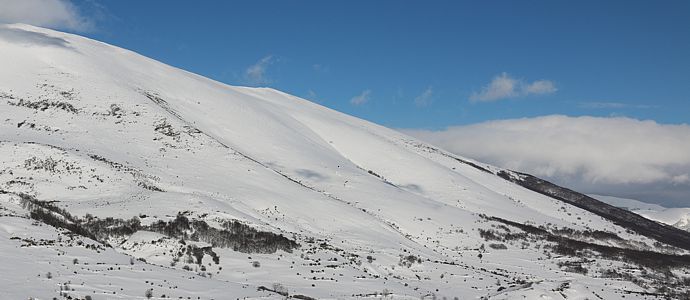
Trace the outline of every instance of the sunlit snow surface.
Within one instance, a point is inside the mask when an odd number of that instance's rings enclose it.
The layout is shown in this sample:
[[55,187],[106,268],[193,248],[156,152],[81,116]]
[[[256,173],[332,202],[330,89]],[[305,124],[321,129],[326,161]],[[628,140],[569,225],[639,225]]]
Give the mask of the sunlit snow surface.
[[[618,278],[603,278],[601,270],[630,268],[626,262],[597,259],[587,263],[588,274],[567,271],[557,263],[581,259],[553,254],[543,248],[545,241],[505,241],[506,249],[495,248],[478,231],[502,227],[479,214],[540,226],[612,232],[642,249],[653,250],[654,240],[636,235],[600,217],[557,200],[524,189],[493,174],[497,168],[462,158],[490,171],[479,170],[449,154],[397,132],[272,89],[228,86],[163,64],[119,48],[74,35],[23,25],[0,25],[0,190],[0,280],[0,299],[42,298],[144,299],[149,288],[153,296],[186,299],[285,298],[279,294],[258,287],[321,299],[372,298],[417,299],[424,297],[471,299],[603,299],[634,298],[648,289]],[[214,247],[219,263],[204,255],[201,264],[174,259],[181,241],[159,233],[144,231],[107,241],[112,248],[31,219],[18,194],[30,195],[41,201],[50,201],[77,217],[129,219],[138,216],[144,225],[173,220],[179,212],[212,225],[236,219],[258,230],[282,234],[302,245],[291,252],[243,253],[230,248]],[[589,242],[629,247],[610,240]]]

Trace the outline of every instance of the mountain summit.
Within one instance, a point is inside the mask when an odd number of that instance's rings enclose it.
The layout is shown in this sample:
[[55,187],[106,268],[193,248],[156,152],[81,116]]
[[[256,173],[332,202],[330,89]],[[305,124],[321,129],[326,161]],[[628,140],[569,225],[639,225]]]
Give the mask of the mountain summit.
[[356,298],[431,299],[595,299],[687,297],[690,233],[657,223],[529,175],[494,167],[449,153],[398,132],[352,117],[273,89],[229,86],[164,64],[123,49],[75,35],[24,25],[0,25],[0,254],[0,294],[2,299],[137,299],[152,298],[213,299],[259,298],[336,299]]

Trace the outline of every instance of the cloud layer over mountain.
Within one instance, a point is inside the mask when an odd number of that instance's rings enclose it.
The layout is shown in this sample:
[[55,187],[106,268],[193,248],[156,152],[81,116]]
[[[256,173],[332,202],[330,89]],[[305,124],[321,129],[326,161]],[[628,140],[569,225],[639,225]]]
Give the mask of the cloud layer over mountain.
[[552,115],[543,117],[493,121],[465,126],[451,127],[440,131],[406,130],[407,133],[456,153],[501,166],[549,178],[567,186],[589,192],[616,194],[669,205],[690,205],[688,196],[690,189],[690,125],[669,125],[627,118],[574,117]]

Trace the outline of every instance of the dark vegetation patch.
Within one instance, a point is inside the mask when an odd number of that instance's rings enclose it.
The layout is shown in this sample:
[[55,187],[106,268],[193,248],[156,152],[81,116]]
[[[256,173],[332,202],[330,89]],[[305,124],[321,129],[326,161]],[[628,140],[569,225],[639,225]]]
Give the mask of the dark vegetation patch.
[[117,118],[122,118],[125,114],[123,110],[116,104],[111,104],[108,110],[105,115]]
[[102,162],[108,165],[112,168],[118,171],[121,171],[133,173],[137,173],[139,171],[135,169],[124,165],[120,163],[112,161],[104,157],[94,154],[89,154],[89,157],[97,161]]
[[[594,257],[636,265],[639,274],[621,269],[609,269],[601,271],[602,277],[617,278],[631,282],[645,289],[655,288],[668,299],[690,299],[690,292],[686,291],[690,283],[690,277],[676,276],[672,271],[673,269],[686,268],[690,267],[690,255],[676,255],[643,250],[624,248],[597,244],[571,238],[570,236],[582,236],[599,237],[609,240],[616,240],[620,238],[609,233],[592,231],[588,233],[559,229],[552,233],[544,227],[537,227],[532,225],[519,223],[496,217],[480,215],[483,219],[501,223],[513,228],[508,230],[480,229],[480,235],[487,240],[506,241],[515,239],[538,240],[550,242],[542,247],[556,254],[581,259],[577,261],[562,261],[557,263],[559,267],[565,271],[584,274],[591,273],[586,266],[594,261],[586,259],[590,257]],[[519,229],[522,233],[516,233],[514,228]],[[557,234],[566,234],[565,236]]]
[[403,266],[408,268],[412,267],[415,263],[419,264],[423,263],[421,258],[414,255],[400,255],[400,258],[398,264],[399,266]]
[[174,220],[167,222],[163,221],[159,221],[148,226],[145,230],[154,231],[172,237],[182,239],[209,243],[214,247],[231,248],[235,251],[247,253],[274,253],[278,250],[289,252],[300,246],[296,242],[287,238],[282,235],[263,231],[259,231],[251,227],[236,220],[225,221],[221,225],[223,229],[219,229],[209,226],[205,221],[197,220],[191,220],[182,214],[178,214]]
[[138,187],[139,186],[147,190],[148,190],[156,192],[164,192],[164,190],[154,185],[152,185],[142,181],[139,181],[138,183]]
[[599,254],[603,258],[612,260],[630,262],[645,266],[652,268],[686,267],[690,267],[690,255],[677,255],[634,249],[622,248],[605,245],[601,245],[575,239],[565,236],[561,236],[550,232],[544,228],[540,228],[532,225],[518,223],[500,218],[484,216],[487,220],[499,222],[519,229],[528,234],[533,235],[541,239],[554,243],[553,251],[558,254],[577,257],[584,256],[584,251],[593,251]]
[[265,291],[275,293],[282,296],[286,299],[291,299],[312,300],[316,300],[316,298],[315,298],[300,294],[290,295],[288,289],[282,284],[278,283],[274,283],[271,288],[269,288],[265,286],[260,286],[256,289],[259,291]]
[[164,135],[172,138],[176,140],[179,140],[180,134],[180,132],[175,130],[172,125],[168,123],[167,119],[163,119],[156,121],[154,124],[154,131],[155,131]]
[[607,240],[613,241],[617,241],[621,242],[625,240],[614,233],[606,231],[598,230],[589,230],[581,231],[566,227],[549,230],[554,234],[561,236],[566,236],[580,240],[584,239]]
[[[40,111],[44,111],[51,109],[61,110],[70,113],[76,114],[81,111],[66,101],[72,101],[77,100],[77,94],[74,89],[68,90],[62,90],[56,86],[45,83],[35,85],[46,94],[39,96],[37,100],[30,100],[26,99],[6,93],[0,91],[0,98],[6,99],[8,104],[14,106],[23,107]],[[57,100],[54,98],[60,98],[63,100]]]
[[260,286],[256,289],[259,291],[266,291],[276,293],[282,296],[287,297],[289,296],[289,294],[286,288],[285,288],[281,285],[277,284],[273,284],[275,285],[271,288],[269,288],[264,286]]
[[490,242],[489,247],[496,250],[504,250],[508,249],[506,245],[502,243],[491,243]]
[[27,186],[31,186],[34,184],[25,181],[14,179],[9,181],[8,182],[7,180],[6,185],[10,186],[11,185],[18,185]]
[[380,179],[382,179],[382,177],[373,171],[372,170],[368,170],[367,173]]
[[[375,177],[379,179],[384,183],[394,187],[396,188],[400,188],[400,187],[387,180],[385,177],[377,173],[372,170],[365,169],[359,166],[357,166],[359,169],[365,172],[370,175]],[[340,199],[337,200],[341,201]],[[314,188],[309,188],[312,189]]]
[[584,266],[588,263],[592,262],[585,259],[581,260],[573,261],[560,261],[556,264],[565,271],[567,272],[583,274],[585,275],[588,273],[588,269]]
[[54,202],[44,201],[40,201],[29,195],[21,193],[15,195],[20,197],[21,204],[26,209],[30,211],[30,217],[33,219],[38,220],[53,227],[65,229],[75,234],[89,238],[93,240],[100,241],[97,237],[81,225],[78,219],[72,216],[70,213],[63,209],[54,205]]
[[196,245],[188,245],[182,240],[179,241],[183,245],[174,257],[173,260],[173,266],[181,257],[186,256],[185,263],[196,264],[202,268],[202,272],[206,270],[205,266],[203,266],[203,258],[206,254],[210,256],[215,264],[219,264],[221,258],[213,251],[211,246],[205,247],[200,247]]
[[0,97],[1,99],[12,100],[16,99],[16,97],[10,94],[4,92],[0,92]]
[[167,101],[160,97],[158,94],[146,91],[140,90],[140,94],[141,93],[150,100],[157,105],[175,117],[180,120],[184,119],[175,111],[171,108]]
[[291,295],[290,298],[305,300],[318,300],[315,298],[299,294],[297,295]]
[[[110,217],[102,219],[88,215],[84,218],[73,217],[68,211],[57,206],[55,202],[41,201],[30,195],[19,193],[14,193],[0,190],[0,193],[17,195],[25,209],[29,210],[31,218],[38,220],[57,228],[63,228],[75,234],[80,235],[105,244],[108,239],[114,237],[128,237],[140,230],[150,231],[160,233],[172,238],[209,243],[214,247],[231,248],[235,251],[247,253],[274,253],[279,250],[290,252],[301,245],[279,234],[257,230],[236,220],[229,220],[222,223],[222,229],[212,227],[202,220],[191,220],[179,213],[173,221],[159,221],[147,226],[142,225],[138,217],[134,217],[128,220],[118,219]],[[189,248],[194,257],[202,256],[207,250],[203,248],[194,249]],[[213,257],[214,254],[206,253]]]
[[41,111],[45,111],[49,109],[57,109],[65,111],[71,113],[75,114],[79,113],[79,110],[69,103],[64,101],[50,101],[46,99],[39,100],[33,101],[22,99],[18,99],[18,101],[8,101],[9,105],[28,108]]
[[533,191],[570,204],[600,216],[613,222],[616,224],[639,234],[682,249],[690,250],[690,232],[685,231],[669,225],[659,223],[645,218],[630,211],[607,204],[585,195],[554,184],[528,174],[515,172],[519,178],[506,171],[499,171],[497,175],[507,180]]
[[59,129],[54,129],[48,126],[42,125],[44,126],[35,123],[24,120],[24,121],[17,123],[17,128],[25,128],[34,130],[38,131],[42,131],[55,132],[59,131]]
[[49,157],[42,159],[35,157],[24,160],[24,168],[28,170],[41,170],[46,171],[52,173],[60,173],[62,168],[67,173],[78,173],[82,169],[73,163],[65,161],[60,159],[56,160],[51,157]]

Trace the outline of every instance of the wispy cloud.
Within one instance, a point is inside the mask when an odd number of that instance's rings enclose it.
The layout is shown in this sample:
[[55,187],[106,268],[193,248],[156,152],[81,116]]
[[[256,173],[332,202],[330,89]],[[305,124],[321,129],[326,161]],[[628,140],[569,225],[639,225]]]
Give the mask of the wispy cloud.
[[513,78],[508,74],[506,72],[494,77],[491,82],[482,88],[481,92],[474,92],[470,97],[470,102],[490,102],[509,98],[522,97],[530,95],[537,95],[550,94],[557,91],[555,84],[549,80],[538,80],[530,83],[517,79]]
[[310,89],[308,89],[306,93],[307,94],[302,97],[313,102],[320,102],[319,98],[318,100],[318,95],[314,90]]
[[552,81],[546,80],[537,80],[525,86],[522,92],[526,95],[531,94],[537,94],[535,95],[555,93],[557,89]]
[[307,92],[307,96],[309,99],[316,98],[317,96],[317,95],[313,90],[309,89]]
[[363,91],[358,95],[350,99],[350,103],[353,105],[358,106],[366,103],[370,100],[371,90],[367,89]]
[[652,105],[636,104],[632,104],[617,102],[581,102],[577,104],[579,107],[589,109],[622,109],[626,108],[641,109],[647,109],[656,108],[659,106]]
[[267,68],[275,62],[273,55],[269,55],[262,58],[254,64],[250,66],[245,70],[244,77],[247,83],[256,85],[269,83],[272,81],[266,76]]
[[92,31],[95,27],[93,21],[82,14],[71,2],[63,0],[0,0],[0,23],[22,23],[45,27],[78,31]]
[[312,66],[312,70],[318,73],[328,73],[330,70],[331,69],[327,66],[322,64],[313,64]]
[[433,93],[434,95],[433,87],[428,87],[426,90],[416,97],[415,96],[414,102],[417,106],[421,107],[430,105],[433,101]]
[[[563,183],[586,192],[612,194],[618,190],[621,196],[636,194],[644,194],[657,201],[664,198],[676,201],[688,201],[687,196],[690,192],[690,125],[668,125],[628,118],[572,117],[553,115],[543,117],[493,121],[466,126],[452,127],[440,131],[408,130],[404,132],[455,153],[511,169],[527,172]],[[669,195],[674,191],[678,194],[677,199]],[[648,194],[655,189],[660,191],[654,195]]]

